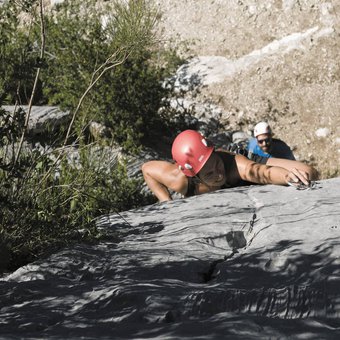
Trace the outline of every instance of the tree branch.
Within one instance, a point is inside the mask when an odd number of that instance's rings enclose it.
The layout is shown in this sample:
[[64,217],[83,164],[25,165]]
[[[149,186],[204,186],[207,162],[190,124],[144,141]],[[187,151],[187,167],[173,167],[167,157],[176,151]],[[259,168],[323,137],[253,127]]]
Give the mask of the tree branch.
[[[13,168],[14,168],[19,158],[22,148],[26,132],[27,132],[28,125],[34,98],[36,91],[37,85],[40,75],[41,68],[39,67],[38,66],[32,90],[31,95],[28,106],[28,111],[27,111],[24,125],[23,130],[17,151],[15,159],[13,164]],[[43,0],[39,0],[39,13],[41,28],[40,32],[41,40],[40,54],[39,59],[40,57],[40,62],[43,60],[45,52],[45,28],[44,17]]]

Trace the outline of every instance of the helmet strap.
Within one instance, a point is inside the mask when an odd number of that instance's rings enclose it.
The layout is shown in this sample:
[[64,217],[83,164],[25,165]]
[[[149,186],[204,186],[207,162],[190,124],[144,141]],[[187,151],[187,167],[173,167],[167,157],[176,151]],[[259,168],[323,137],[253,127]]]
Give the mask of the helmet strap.
[[202,184],[203,184],[209,188],[209,190],[210,190],[213,188],[204,181],[200,178],[198,174],[197,174],[194,176],[198,181],[199,182]]

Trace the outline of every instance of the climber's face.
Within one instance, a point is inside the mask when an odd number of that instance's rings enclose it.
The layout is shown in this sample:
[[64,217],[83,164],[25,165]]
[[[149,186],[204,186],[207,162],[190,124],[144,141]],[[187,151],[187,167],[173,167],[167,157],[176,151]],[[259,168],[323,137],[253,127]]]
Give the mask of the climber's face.
[[269,133],[265,134],[262,134],[257,136],[257,142],[259,146],[265,153],[269,153],[271,147],[272,139],[271,134],[267,134]]
[[210,187],[220,187],[224,184],[225,184],[226,179],[226,175],[224,165],[222,159],[214,152],[213,152],[203,167],[199,172],[198,174],[199,180],[200,178],[202,182]]

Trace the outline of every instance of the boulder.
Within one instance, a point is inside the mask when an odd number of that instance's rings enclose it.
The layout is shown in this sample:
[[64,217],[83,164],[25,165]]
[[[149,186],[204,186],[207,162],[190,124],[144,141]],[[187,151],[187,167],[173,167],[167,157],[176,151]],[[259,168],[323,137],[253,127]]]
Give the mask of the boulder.
[[[54,106],[32,106],[30,114],[29,122],[28,127],[28,133],[31,135],[36,135],[47,134],[53,131],[57,131],[59,129],[63,126],[64,128],[70,121],[71,117],[69,111],[61,111],[58,107]],[[5,105],[1,107],[13,115],[16,106],[7,106]],[[28,111],[28,106],[20,106],[25,111],[26,115]]]

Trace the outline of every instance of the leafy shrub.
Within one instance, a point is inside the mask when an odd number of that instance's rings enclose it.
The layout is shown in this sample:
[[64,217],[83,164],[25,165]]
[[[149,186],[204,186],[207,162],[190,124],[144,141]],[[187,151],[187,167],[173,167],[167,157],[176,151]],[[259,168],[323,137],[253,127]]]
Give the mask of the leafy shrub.
[[[13,13],[18,13],[14,5],[1,8],[2,13],[9,13],[5,20],[0,21],[4,44],[1,50],[1,61],[9,61],[8,70],[5,62],[0,63],[5,75],[0,85],[0,108],[3,102],[25,104],[32,96],[35,103],[55,103],[74,110],[79,106],[80,98],[87,89],[95,88],[85,99],[76,118],[79,131],[83,132],[89,118],[112,122],[112,127],[119,121],[120,127],[113,135],[127,147],[138,147],[143,134],[139,120],[129,110],[138,106],[138,100],[133,97],[139,91],[130,91],[132,104],[113,103],[120,95],[111,91],[112,76],[126,77],[123,71],[109,72],[115,64],[134,65],[134,60],[139,60],[140,70],[145,70],[144,78],[151,82],[145,88],[163,91],[159,84],[151,84],[159,75],[157,68],[149,69],[150,65],[146,48],[150,36],[140,16],[126,16],[130,12],[124,7],[117,7],[121,11],[125,11],[125,21],[120,18],[116,28],[121,28],[111,38],[99,23],[96,16],[84,20],[75,9],[92,2],[73,2],[64,12],[66,23],[60,14],[64,7],[60,6],[57,12],[46,18],[46,39],[51,43],[46,45],[46,59],[39,61],[39,30],[33,25],[27,33],[20,25]],[[78,147],[81,156],[78,164],[69,163],[64,155],[56,159],[49,154],[34,149],[18,151],[18,143],[24,131],[23,115],[18,111],[12,116],[0,109],[0,146],[2,155],[0,161],[0,243],[5,244],[11,259],[6,269],[14,269],[66,244],[87,240],[93,241],[103,236],[96,228],[95,218],[104,213],[122,211],[155,201],[141,192],[142,184],[140,180],[128,178],[125,166],[118,163],[109,171],[92,160],[91,148],[83,145],[78,135]],[[95,70],[100,70],[102,63],[108,70],[100,76],[97,83],[93,82]],[[125,111],[121,119],[129,118],[128,123],[106,116]],[[160,121],[153,109],[147,122]],[[144,1],[131,1],[131,8],[137,11],[137,2],[144,8]],[[138,30],[129,31],[134,23],[142,23]],[[17,34],[22,39],[11,39]],[[32,82],[39,74],[38,83]],[[158,108],[155,103],[148,108]],[[138,90],[144,90],[140,82]],[[122,80],[117,86],[125,84]],[[139,76],[136,70],[133,76]],[[109,107],[107,111],[100,110]]]
[[10,103],[27,103],[30,94],[32,90],[37,62],[37,55],[34,51],[34,45],[31,36],[31,31],[30,26],[23,30],[20,21],[20,15],[21,9],[12,1],[8,1],[0,6],[0,75],[0,102],[6,101]]
[[[85,147],[80,150],[79,162],[71,162],[63,157],[56,171],[50,172],[54,161],[50,154],[35,150],[31,152],[23,151],[17,164],[13,170],[11,160],[1,157],[0,168],[0,234],[2,242],[5,242],[11,259],[7,269],[14,269],[19,266],[42,256],[62,246],[76,242],[97,240],[104,236],[96,229],[95,218],[103,214],[118,212],[154,202],[153,198],[142,193],[142,180],[128,179],[125,164],[117,162],[111,168],[102,166],[106,156],[99,147],[96,159],[90,147]],[[19,121],[13,120],[6,120],[6,130],[2,129],[2,143],[8,145],[12,143],[15,149]],[[5,112],[0,109],[1,117],[5,116]]]
[[[40,25],[34,25],[28,30],[20,26],[17,17],[17,10],[14,5],[4,13],[13,13],[1,27],[4,32],[2,58],[8,62],[8,70],[3,63],[6,83],[0,85],[0,94],[5,93],[9,102],[27,104],[37,66],[43,68],[34,99],[34,104],[47,104],[56,105],[74,112],[81,97],[88,87],[94,85],[93,90],[86,97],[77,115],[74,134],[82,135],[84,126],[93,120],[111,127],[113,140],[127,152],[137,152],[142,145],[153,145],[155,140],[164,136],[171,137],[186,126],[181,126],[185,120],[175,120],[181,117],[168,106],[169,99],[175,96],[173,89],[162,85],[165,77],[182,62],[175,52],[160,50],[154,42],[153,32],[155,28],[156,16],[155,10],[145,0],[131,1],[126,4],[115,2],[113,7],[103,6],[98,8],[96,1],[91,0],[81,1],[66,1],[44,16],[46,40],[45,60],[39,60]],[[94,86],[96,71],[106,69]],[[116,67],[109,68],[116,63]]]
[[[171,136],[169,126],[173,117],[173,112],[169,110],[159,112],[165,101],[173,95],[173,91],[162,86],[163,79],[168,73],[167,67],[160,67],[155,60],[157,51],[149,48],[153,42],[153,32],[155,21],[155,14],[152,9],[148,8],[145,1],[130,1],[128,6],[116,4],[114,9],[96,10],[95,16],[93,5],[86,6],[86,10],[80,10],[82,3],[76,1],[70,6],[61,7],[52,15],[46,19],[47,32],[48,36],[47,47],[48,55],[47,60],[48,68],[43,77],[44,87],[43,93],[50,104],[58,105],[74,110],[80,96],[91,82],[95,70],[106,61],[107,57],[115,51],[121,51],[112,62],[118,61],[119,64],[102,75],[80,111],[77,123],[79,133],[86,122],[93,120],[111,127],[113,140],[127,152],[137,152],[141,145],[148,145],[151,139],[155,139],[160,136],[160,131]],[[101,18],[108,13],[112,13],[104,27]],[[124,54],[127,49],[128,53]]]
[[[125,163],[117,163],[112,167],[102,167],[103,162],[93,158],[93,146],[102,151],[96,144],[87,145],[86,127],[92,120],[104,123],[111,128],[113,141],[129,152],[136,152],[144,145],[152,145],[160,138],[176,134],[183,126],[185,114],[178,115],[170,106],[169,99],[174,96],[173,88],[162,86],[164,80],[180,61],[173,51],[159,51],[153,37],[157,13],[143,0],[131,0],[127,2],[113,2],[113,7],[98,7],[95,0],[82,0],[66,1],[45,15],[39,17],[39,1],[35,0],[7,1],[0,9],[0,118],[0,245],[10,258],[5,268],[12,270],[65,245],[81,241],[94,241],[105,236],[96,227],[95,218],[105,213],[122,211],[155,202],[155,198],[143,193],[141,180],[128,178]],[[69,128],[73,138],[65,138],[65,134],[52,137],[54,146],[62,145],[61,150],[48,153],[35,148],[28,148],[22,144],[25,133],[25,116],[20,104],[54,104],[70,110],[75,118]],[[72,139],[80,155],[78,163],[70,162],[67,157],[68,143]],[[19,105],[17,111],[11,116],[1,108],[4,103]],[[20,20],[23,11],[29,20]],[[101,20],[106,17],[106,24]],[[101,159],[105,159],[104,152]]]

